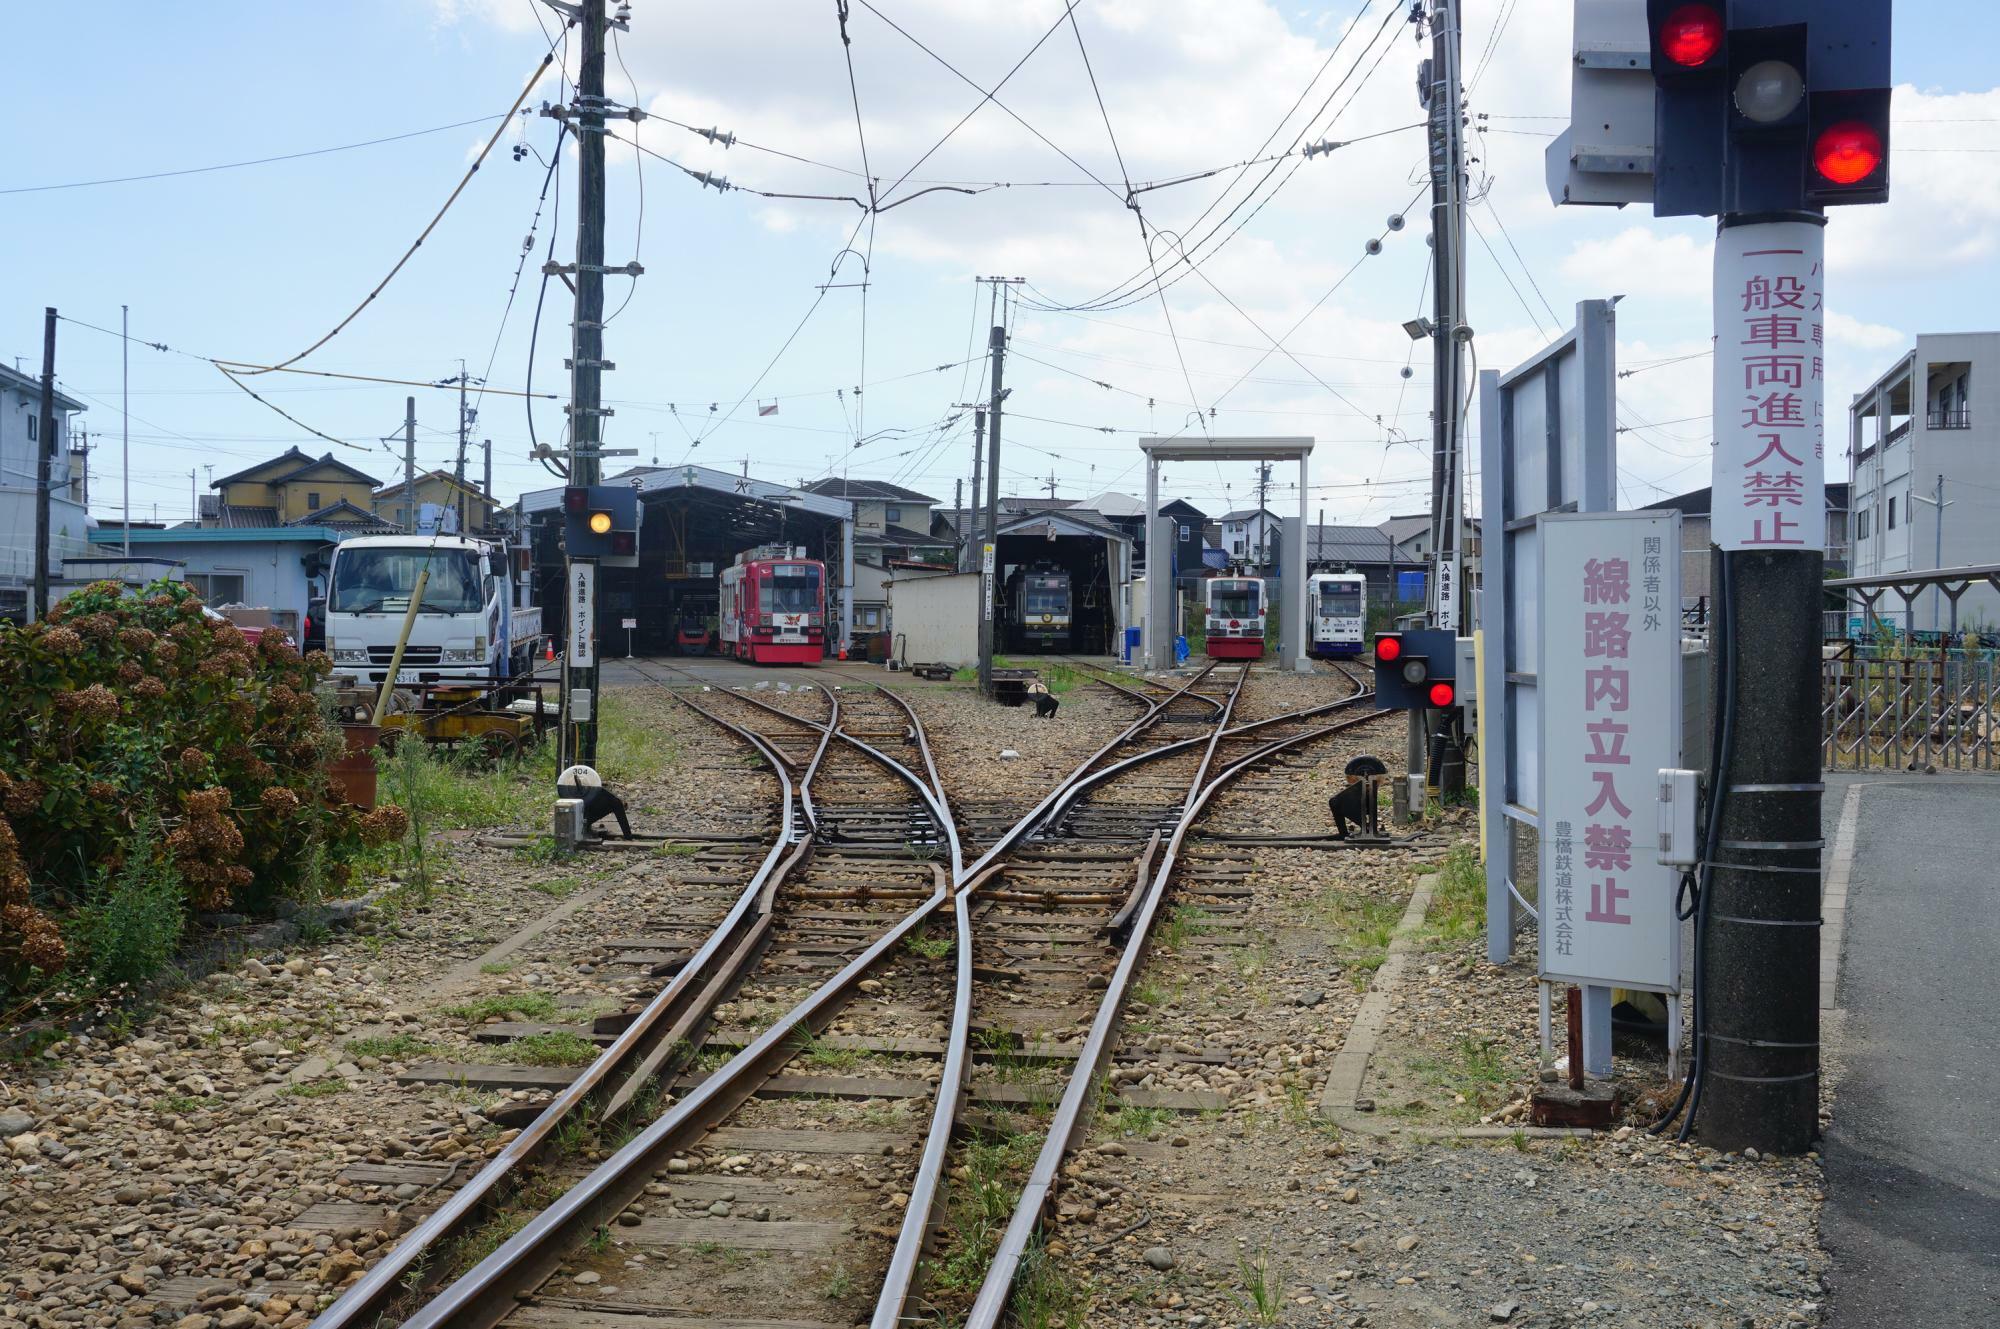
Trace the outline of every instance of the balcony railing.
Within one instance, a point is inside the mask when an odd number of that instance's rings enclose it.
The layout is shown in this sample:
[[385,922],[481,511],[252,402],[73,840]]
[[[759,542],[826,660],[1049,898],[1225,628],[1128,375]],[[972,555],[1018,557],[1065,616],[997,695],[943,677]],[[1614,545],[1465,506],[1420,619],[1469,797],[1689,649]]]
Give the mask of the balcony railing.
[[1927,427],[1931,430],[1961,430],[1970,428],[1970,415],[1969,408],[1960,407],[1952,409],[1933,409],[1928,414]]

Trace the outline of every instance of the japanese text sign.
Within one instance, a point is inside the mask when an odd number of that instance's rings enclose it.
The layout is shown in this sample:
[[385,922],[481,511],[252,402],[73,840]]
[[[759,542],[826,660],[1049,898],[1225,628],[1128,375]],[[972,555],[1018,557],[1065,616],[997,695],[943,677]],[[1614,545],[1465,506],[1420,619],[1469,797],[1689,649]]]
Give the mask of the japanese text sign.
[[1614,512],[1541,516],[1537,523],[1541,552],[1541,746],[1539,899],[1540,971],[1544,980],[1677,991],[1680,931],[1675,916],[1676,872],[1656,861],[1658,770],[1678,766],[1681,710],[1679,513]]
[[596,565],[589,562],[571,562],[569,574],[567,662],[571,667],[587,667],[595,664],[595,615]]
[[1717,442],[1713,460],[1712,540],[1721,549],[1823,549],[1825,534],[1824,396],[1825,392],[1824,230],[1803,221],[1726,227],[1718,234],[1715,267],[1714,429]]

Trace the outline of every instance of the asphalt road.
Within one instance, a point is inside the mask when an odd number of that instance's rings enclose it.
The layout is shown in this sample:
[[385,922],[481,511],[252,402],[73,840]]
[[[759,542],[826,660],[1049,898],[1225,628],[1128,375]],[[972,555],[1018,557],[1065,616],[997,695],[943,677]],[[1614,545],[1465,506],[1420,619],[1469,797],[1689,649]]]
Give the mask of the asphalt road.
[[1828,1197],[1821,1232],[1833,1258],[1831,1325],[1838,1329],[1990,1327],[2000,1304],[2000,776],[1829,776],[1824,808],[1829,843],[1849,785],[1863,781],[1837,1004],[1848,1012],[1839,1050],[1846,1064],[1825,1149]]

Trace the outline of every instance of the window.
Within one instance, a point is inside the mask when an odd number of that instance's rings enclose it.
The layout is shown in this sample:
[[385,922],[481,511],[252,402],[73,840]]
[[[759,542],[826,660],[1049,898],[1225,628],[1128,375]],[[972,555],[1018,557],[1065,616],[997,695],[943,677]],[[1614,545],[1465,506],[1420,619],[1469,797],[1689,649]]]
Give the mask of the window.
[[1178,527],[1178,540],[1183,543],[1189,542],[1191,534],[1190,526],[1186,524],[1180,524]]
[[1896,530],[1897,522],[1897,499],[1893,496],[1888,499],[1887,518],[1887,530]]
[[1237,556],[1242,556],[1245,551],[1244,541],[1240,539],[1233,541],[1232,548],[1232,553]]
[[309,491],[307,497],[307,507],[309,512],[318,512],[322,506],[320,493],[316,491]]
[[200,596],[205,603],[211,606],[243,603],[245,595],[245,575],[241,573],[216,573],[186,575],[186,581]]
[[885,522],[898,525],[902,519],[901,507],[889,506],[884,509]]
[[430,573],[421,605],[422,613],[474,613],[484,606],[484,586],[479,558],[469,550],[435,550],[423,545],[401,547],[383,546],[343,549],[336,552],[328,608],[335,613],[405,612],[418,573],[427,567]]
[[27,417],[27,436],[30,441],[38,440],[39,426],[39,416],[31,412]]
[[880,610],[871,608],[860,608],[855,611],[859,620],[859,625],[865,628],[874,628],[880,626]]

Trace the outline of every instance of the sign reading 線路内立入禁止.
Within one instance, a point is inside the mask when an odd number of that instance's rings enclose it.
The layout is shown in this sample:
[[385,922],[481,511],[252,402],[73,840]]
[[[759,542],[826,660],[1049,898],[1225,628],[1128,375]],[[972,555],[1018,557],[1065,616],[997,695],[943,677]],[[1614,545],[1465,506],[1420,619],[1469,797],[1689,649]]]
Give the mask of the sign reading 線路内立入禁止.
[[1539,910],[1540,974],[1545,981],[1678,992],[1680,931],[1675,914],[1677,870],[1657,862],[1658,771],[1678,766],[1681,713],[1681,652],[1678,512],[1544,514],[1537,519],[1542,630],[1537,683],[1541,698]]
[[1717,443],[1713,460],[1712,537],[1719,549],[1823,549],[1825,536],[1824,399],[1825,395],[1824,226],[1788,221],[1723,228],[1717,238],[1714,297],[1717,338],[1714,363],[1714,426]]

